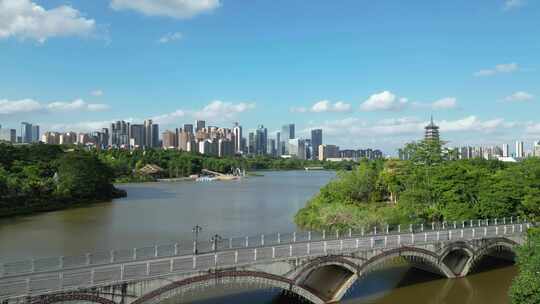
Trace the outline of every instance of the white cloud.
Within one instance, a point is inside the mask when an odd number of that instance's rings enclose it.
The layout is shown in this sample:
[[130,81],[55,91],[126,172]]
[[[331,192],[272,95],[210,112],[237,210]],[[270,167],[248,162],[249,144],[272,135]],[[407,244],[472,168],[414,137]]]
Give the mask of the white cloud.
[[457,107],[457,99],[454,97],[446,97],[441,99],[440,99],[432,103],[432,109],[436,110],[453,109]]
[[314,112],[318,113],[323,112],[349,112],[352,108],[350,104],[346,103],[340,101],[333,103],[327,100],[323,100],[314,104],[311,108],[311,112]]
[[54,102],[49,104],[44,107],[50,112],[67,111],[91,111],[89,112],[97,111],[101,111],[109,109],[109,106],[104,104],[94,104],[86,103],[83,99],[78,99],[71,102]]
[[0,99],[0,114],[16,114],[21,113],[44,112],[51,112],[82,111],[90,112],[101,111],[109,109],[109,106],[105,104],[98,104],[86,103],[83,99],[78,99],[71,102],[54,102],[46,104],[40,102],[32,99],[25,99],[13,101],[5,99]]
[[11,114],[22,113],[33,112],[42,110],[42,105],[38,102],[34,100],[30,99],[26,99],[14,101],[4,99],[0,99],[0,114]]
[[29,0],[0,0],[0,39],[12,37],[17,37],[23,39],[32,39],[42,43],[51,37],[64,36],[87,36],[95,30],[96,25],[94,20],[83,17],[79,11],[68,5],[64,5],[54,8],[48,10]]
[[407,105],[409,101],[405,98],[399,98],[394,94],[388,91],[384,91],[372,95],[365,101],[361,104],[360,109],[364,111],[398,111],[404,109]]
[[231,119],[238,114],[251,110],[255,108],[255,103],[248,103],[242,102],[235,104],[229,102],[225,102],[218,100],[213,101],[202,109],[203,110],[195,111],[193,114],[194,117],[200,119],[217,119],[222,120],[223,118],[227,119]]
[[91,121],[72,123],[53,124],[51,125],[43,124],[44,130],[51,130],[59,132],[66,132],[70,131],[79,132],[92,132],[97,130],[101,130],[103,128],[109,128],[110,124],[114,122],[113,120],[109,121]]
[[152,118],[153,121],[160,124],[172,124],[178,122],[178,118],[182,118],[185,117],[186,113],[182,110],[177,110],[174,112],[156,116]]
[[516,63],[509,63],[505,64],[499,64],[497,65],[493,68],[487,69],[483,69],[478,71],[473,74],[475,77],[479,77],[492,76],[497,74],[506,73],[511,73],[519,70],[520,68],[518,64]]
[[530,101],[534,99],[534,95],[531,94],[523,91],[518,91],[509,96],[507,96],[504,100],[508,102],[525,102]]
[[310,108],[302,107],[294,107],[290,109],[291,112],[302,113],[311,112],[315,113],[334,112],[350,112],[352,108],[350,104],[340,101],[333,103],[327,100],[322,100],[315,103]]
[[526,133],[529,134],[540,135],[540,123],[530,123],[526,128]]
[[[354,138],[358,137],[369,138],[376,136],[394,137],[399,136],[415,134],[421,135],[428,121],[420,120],[413,117],[409,117],[385,119],[374,122],[364,121],[358,118],[351,117],[339,120],[327,121],[319,125],[313,125],[310,129],[315,127],[323,129],[324,134],[336,137]],[[498,118],[487,120],[482,120],[475,116],[471,115],[457,120],[449,120],[435,121],[440,127],[441,133],[460,132],[469,132],[492,133],[499,130],[514,128],[520,125],[513,122],[506,122],[504,119]],[[411,140],[409,136],[407,140]]]
[[507,10],[515,9],[520,7],[526,4],[524,0],[506,0],[504,4],[504,9]]
[[175,41],[182,39],[183,35],[179,32],[174,32],[176,33],[169,33],[163,36],[159,39],[158,38],[158,43],[163,44]]
[[91,95],[96,97],[100,97],[104,95],[104,93],[101,89],[97,89],[93,91],[92,90]]
[[111,7],[116,10],[134,10],[149,16],[166,16],[181,19],[190,18],[203,13],[212,11],[216,9],[221,5],[220,0],[112,0]]

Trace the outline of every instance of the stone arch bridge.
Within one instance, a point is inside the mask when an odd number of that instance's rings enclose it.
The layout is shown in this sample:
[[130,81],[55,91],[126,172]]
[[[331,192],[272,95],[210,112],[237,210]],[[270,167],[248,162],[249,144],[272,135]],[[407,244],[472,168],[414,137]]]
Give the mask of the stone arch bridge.
[[237,284],[251,284],[261,287],[276,288],[293,293],[315,304],[339,302],[355,281],[371,272],[397,260],[408,262],[414,267],[450,278],[466,276],[484,257],[491,256],[503,259],[513,259],[515,247],[524,242],[525,231],[533,224],[508,222],[505,218],[503,223],[495,221],[484,221],[439,226],[428,231],[423,228],[391,232],[387,229],[356,235],[351,231],[344,235],[337,234],[331,238],[324,235],[314,238],[309,234],[306,239],[298,239],[296,233],[290,242],[279,241],[270,244],[261,237],[259,242],[250,246],[247,238],[244,246],[236,247],[230,242],[227,248],[215,248],[210,252],[195,254],[180,254],[177,249],[169,256],[160,256],[157,248],[154,256],[143,259],[135,255],[126,261],[122,261],[112,252],[109,262],[93,263],[88,257],[85,263],[77,264],[66,258],[60,258],[60,263],[45,269],[41,266],[46,261],[32,261],[30,266],[26,263],[3,265],[0,280],[0,303],[22,303],[45,304],[69,301],[89,302],[105,304],[145,304],[158,303],[168,298],[177,297],[211,287],[224,287]]

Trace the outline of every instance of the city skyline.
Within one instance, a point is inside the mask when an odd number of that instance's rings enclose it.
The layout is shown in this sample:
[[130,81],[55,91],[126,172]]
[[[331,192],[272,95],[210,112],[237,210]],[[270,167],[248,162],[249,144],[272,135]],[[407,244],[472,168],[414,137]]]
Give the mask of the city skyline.
[[[322,129],[328,141],[345,148],[362,147],[378,147],[391,154],[407,142],[421,137],[430,115],[434,114],[444,140],[455,146],[509,144],[513,147],[516,140],[525,141],[526,147],[540,139],[540,126],[537,83],[540,60],[536,54],[539,49],[537,19],[540,5],[531,1],[499,1],[476,3],[461,0],[450,3],[412,3],[400,7],[393,3],[363,3],[344,1],[341,5],[315,1],[309,6],[277,1],[244,4],[217,0],[207,2],[207,6],[198,6],[191,1],[161,10],[163,1],[153,1],[157,10],[150,12],[142,6],[127,5],[125,1],[17,1],[24,7],[38,6],[43,9],[42,15],[33,15],[27,10],[7,6],[11,1],[0,0],[1,16],[8,21],[0,26],[0,47],[5,55],[0,58],[0,125],[19,130],[19,122],[28,121],[41,126],[43,130],[89,132],[103,128],[118,120],[137,122],[150,118],[164,130],[203,118],[210,125],[230,125],[236,121],[242,121],[244,137],[262,123],[272,135],[288,122],[295,122],[298,137],[309,138],[311,129]],[[66,21],[67,27],[52,27],[42,31],[29,27],[18,30],[11,26],[17,17],[25,17],[37,22]],[[60,6],[73,10],[59,16],[60,20],[47,18]],[[138,35],[130,35],[133,27],[144,26]],[[407,16],[407,22],[399,22],[400,30],[394,30],[402,16]],[[21,69],[17,62],[24,62],[32,69]],[[389,22],[378,22],[382,14]]]

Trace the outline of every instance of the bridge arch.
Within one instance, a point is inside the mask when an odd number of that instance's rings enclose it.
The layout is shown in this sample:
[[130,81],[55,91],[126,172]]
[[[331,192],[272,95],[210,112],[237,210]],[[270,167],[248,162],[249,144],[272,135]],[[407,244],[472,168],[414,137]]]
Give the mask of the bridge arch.
[[467,274],[470,264],[475,256],[475,249],[467,243],[463,241],[457,241],[449,244],[445,247],[439,255],[439,260],[450,269],[455,276],[460,277],[464,276]]
[[482,260],[488,256],[494,256],[506,260],[510,260],[514,261],[516,253],[515,249],[519,244],[516,242],[507,238],[494,238],[496,239],[484,240],[482,245],[476,250],[475,254],[471,260],[470,264],[468,268],[464,270],[466,275],[472,271]]
[[31,301],[32,304],[47,304],[60,303],[68,301],[76,301],[81,302],[81,301],[94,303],[101,304],[117,304],[112,300],[101,297],[95,294],[74,292],[75,293],[66,293],[51,295],[44,296],[36,298]]
[[152,304],[157,303],[165,299],[173,297],[181,293],[189,290],[201,284],[214,285],[229,283],[251,283],[255,282],[270,287],[277,288],[294,293],[315,304],[324,304],[327,300],[319,296],[315,291],[305,287],[296,285],[294,281],[283,277],[266,273],[254,271],[224,271],[222,272],[210,273],[173,282],[150,292],[135,300],[132,304]]
[[435,272],[447,278],[454,278],[455,276],[449,267],[440,261],[440,256],[432,251],[425,249],[413,247],[407,247],[405,246],[388,250],[374,256],[362,264],[358,272],[358,276],[362,277],[371,272],[379,266],[384,264],[396,258],[404,258],[417,268],[432,272]]
[[294,276],[293,281],[298,285],[313,291],[317,294],[333,303],[340,300],[354,283],[356,282],[359,265],[362,261],[354,258],[332,255],[328,256],[323,256],[312,260],[300,269],[300,271]]

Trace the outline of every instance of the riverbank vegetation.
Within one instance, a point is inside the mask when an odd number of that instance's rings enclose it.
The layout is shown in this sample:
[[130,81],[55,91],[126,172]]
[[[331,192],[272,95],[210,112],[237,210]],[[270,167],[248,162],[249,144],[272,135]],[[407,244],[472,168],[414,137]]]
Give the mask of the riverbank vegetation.
[[341,162],[328,162],[308,160],[275,158],[259,156],[253,157],[229,157],[221,158],[196,153],[184,152],[176,150],[151,150],[114,150],[96,151],[97,156],[112,168],[117,182],[136,182],[153,181],[151,177],[145,176],[140,174],[140,169],[149,164],[158,166],[163,169],[160,177],[165,178],[178,178],[185,177],[195,174],[200,174],[203,169],[224,173],[231,173],[236,168],[247,171],[270,170],[302,170],[306,167],[321,167],[327,170],[351,170],[354,165],[354,162],[345,161]]
[[540,228],[533,228],[528,231],[527,241],[524,245],[519,247],[517,253],[517,263],[519,270],[518,276],[514,280],[510,292],[511,304],[535,304],[540,303],[540,249],[538,245],[540,244]]
[[64,151],[60,146],[48,145],[31,145],[17,146],[0,144],[0,217],[66,208],[72,206],[107,200],[126,195],[123,191],[116,189],[112,183],[114,178],[113,171],[94,154],[81,150]]
[[[32,145],[20,145],[0,144],[0,217],[61,209],[96,202],[106,201],[116,197],[125,196],[125,192],[114,187],[112,183],[146,182],[154,181],[158,178],[180,178],[201,173],[202,168],[223,173],[231,173],[236,167],[246,171],[259,170],[293,170],[316,166],[331,170],[350,170],[355,163],[349,162],[323,162],[293,159],[277,159],[265,157],[241,157],[221,158],[173,150],[164,150],[156,149],[127,151],[127,150],[88,150],[75,146],[65,146],[38,144]],[[140,169],[148,165],[162,169],[159,176],[140,173]]]
[[519,215],[529,217],[540,216],[540,159],[536,158],[527,159],[519,163],[505,163],[494,160],[453,160],[452,155],[442,151],[440,142],[420,142],[407,146],[411,158],[407,161],[393,160],[363,161],[353,171],[339,173],[338,178],[328,184],[296,214],[295,221],[299,226],[309,229],[357,229],[363,226],[382,224],[397,224],[489,218],[499,218]]

